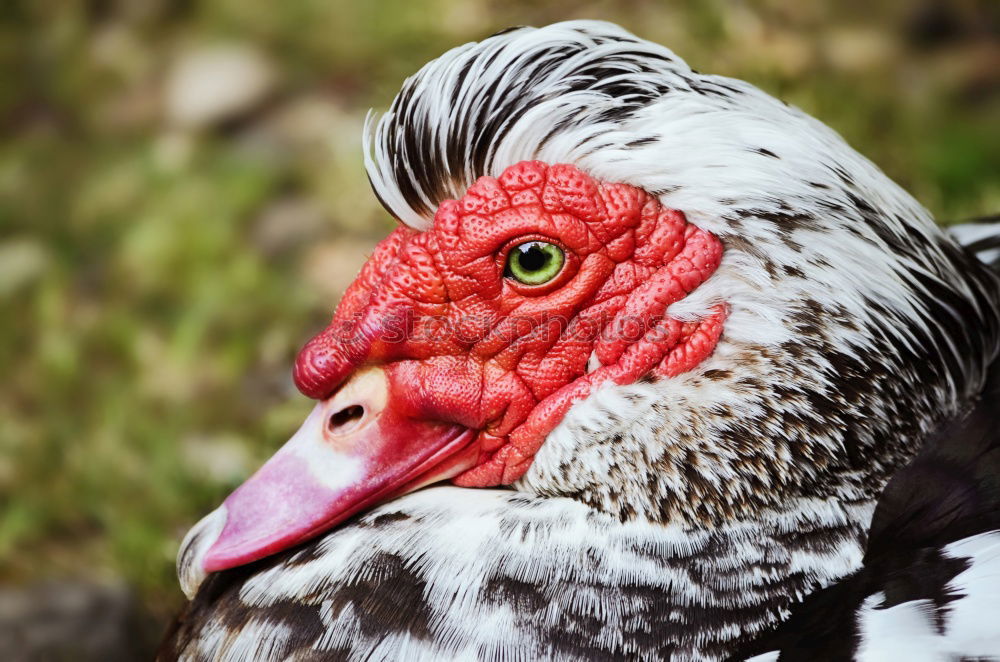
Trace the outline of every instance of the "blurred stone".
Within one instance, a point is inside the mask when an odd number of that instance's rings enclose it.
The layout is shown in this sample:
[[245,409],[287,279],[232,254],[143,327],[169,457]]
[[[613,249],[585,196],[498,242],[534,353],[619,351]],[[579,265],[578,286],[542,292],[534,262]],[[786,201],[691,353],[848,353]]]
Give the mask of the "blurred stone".
[[0,243],[0,297],[10,296],[36,279],[44,272],[49,263],[49,256],[44,246],[35,240],[26,238],[19,238]]
[[287,328],[275,326],[271,328],[263,330],[258,342],[257,353],[259,364],[268,369],[277,367],[280,371],[283,382],[287,373],[289,354],[293,356],[299,348],[303,341],[297,336],[293,339]]
[[322,296],[333,304],[338,301],[346,288],[354,280],[364,263],[371,254],[376,242],[356,239],[341,239],[341,240],[318,245],[309,252],[304,260],[303,273],[308,286],[321,292]]
[[486,33],[494,18],[491,14],[489,7],[485,3],[469,2],[455,2],[445,7],[440,23],[441,27],[450,34],[463,37],[470,34],[477,34]]
[[153,144],[152,155],[154,163],[162,170],[166,172],[177,172],[183,169],[189,163],[195,147],[194,142],[190,134],[174,130],[160,135]]
[[755,55],[759,58],[785,75],[791,77],[801,76],[815,65],[816,51],[815,43],[809,36],[789,30],[775,30],[767,31]]
[[235,435],[199,436],[184,439],[181,445],[181,455],[186,465],[195,473],[217,483],[231,483],[240,481],[249,475],[251,464],[246,441]]
[[141,328],[132,340],[132,355],[139,370],[137,378],[134,383],[137,392],[152,399],[172,404],[189,403],[198,396],[207,383],[216,377],[216,366],[209,361],[201,361],[195,368],[192,357],[179,357],[171,353],[171,347],[166,337],[151,328]]
[[296,182],[295,195],[306,199],[321,211],[325,227],[358,235],[380,234],[391,227],[370,189],[363,165],[362,129],[365,120],[364,113],[346,110],[335,96],[320,94],[305,94],[273,105],[240,136],[243,142],[241,157],[249,158],[254,154],[294,173]]
[[262,53],[246,45],[219,45],[189,52],[181,56],[168,75],[165,103],[168,120],[175,125],[191,128],[202,128],[235,118],[248,112],[260,104],[272,90],[276,79],[273,65]]
[[153,64],[150,50],[138,34],[122,21],[108,21],[93,31],[89,45],[89,55],[94,64],[107,71],[112,72],[122,79],[134,81],[146,75],[152,68]]
[[264,255],[272,256],[285,252],[319,236],[325,227],[330,227],[330,221],[322,208],[314,201],[305,197],[291,196],[274,201],[263,210],[255,224],[253,232],[254,243]]
[[897,46],[894,36],[883,30],[851,27],[837,29],[830,31],[825,41],[826,55],[835,68],[852,72],[867,70],[890,64],[897,53]]
[[755,66],[774,70],[791,77],[799,76],[815,65],[816,50],[814,41],[804,32],[785,28],[774,22],[768,22],[748,7],[741,5],[735,5],[722,15],[727,32],[737,46],[734,50],[743,66],[749,63]]
[[67,660],[78,662],[113,662],[150,658],[158,634],[141,611],[135,597],[123,584],[105,585],[76,582],[46,582],[34,586],[0,588],[0,658],[6,662],[33,662]]
[[104,102],[95,102],[94,121],[105,130],[119,132],[133,130],[144,130],[158,122],[161,108],[161,90],[158,81],[152,77],[124,87],[116,94],[109,95]]
[[353,158],[359,158],[362,142],[361,131],[364,121],[364,114],[347,112],[331,98],[318,95],[309,95],[293,99],[276,110],[267,120],[267,127],[286,148],[300,150],[320,150],[324,152],[347,153]]

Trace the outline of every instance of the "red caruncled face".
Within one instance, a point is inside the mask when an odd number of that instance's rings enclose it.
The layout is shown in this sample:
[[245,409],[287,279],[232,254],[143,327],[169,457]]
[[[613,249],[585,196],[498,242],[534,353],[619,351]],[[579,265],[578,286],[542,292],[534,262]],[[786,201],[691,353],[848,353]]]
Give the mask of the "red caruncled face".
[[722,254],[721,242],[638,188],[596,181],[570,165],[528,161],[509,167],[499,178],[481,177],[459,201],[443,201],[428,232],[401,227],[381,242],[341,302],[329,327],[305,346],[295,365],[295,380],[302,393],[322,401],[291,442],[226,501],[227,523],[204,563],[208,571],[252,560],[310,537],[374,503],[437,480],[448,479],[464,487],[508,484],[524,474],[545,438],[573,404],[602,382],[630,383],[647,374],[669,377],[693,368],[715,348],[726,312],[720,309],[697,322],[681,322],[666,315],[666,309],[705,281],[716,270]]

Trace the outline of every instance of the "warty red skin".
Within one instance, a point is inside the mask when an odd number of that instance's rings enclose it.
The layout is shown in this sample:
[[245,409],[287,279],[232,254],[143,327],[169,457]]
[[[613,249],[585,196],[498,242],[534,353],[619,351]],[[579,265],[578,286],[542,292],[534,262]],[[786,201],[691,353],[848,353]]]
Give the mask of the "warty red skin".
[[[362,365],[382,365],[389,379],[392,406],[401,414],[418,419],[456,423],[478,431],[478,458],[452,481],[465,487],[509,484],[525,473],[540,445],[573,404],[602,382],[631,383],[648,374],[669,377],[691,369],[714,350],[727,312],[720,308],[701,320],[686,323],[666,315],[667,308],[703,283],[719,266],[723,248],[717,237],[690,224],[682,212],[664,207],[645,191],[625,184],[600,182],[570,165],[527,161],[507,168],[499,178],[481,177],[460,200],[442,202],[428,231],[420,232],[401,226],[380,243],[344,296],[328,328],[305,345],[296,362],[293,376],[301,392],[318,400],[329,396]],[[508,250],[532,239],[554,243],[564,249],[567,258],[560,274],[544,285],[529,287],[503,275]],[[592,352],[602,367],[587,371]]]

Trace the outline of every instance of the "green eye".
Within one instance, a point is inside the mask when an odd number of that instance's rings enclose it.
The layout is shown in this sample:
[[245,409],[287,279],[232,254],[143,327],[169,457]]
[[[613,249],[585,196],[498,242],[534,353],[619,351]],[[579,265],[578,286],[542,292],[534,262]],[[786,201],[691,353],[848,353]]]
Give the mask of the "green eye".
[[565,261],[565,255],[562,249],[553,244],[540,241],[531,241],[513,247],[508,254],[504,275],[513,278],[524,285],[540,285],[552,280],[561,270]]

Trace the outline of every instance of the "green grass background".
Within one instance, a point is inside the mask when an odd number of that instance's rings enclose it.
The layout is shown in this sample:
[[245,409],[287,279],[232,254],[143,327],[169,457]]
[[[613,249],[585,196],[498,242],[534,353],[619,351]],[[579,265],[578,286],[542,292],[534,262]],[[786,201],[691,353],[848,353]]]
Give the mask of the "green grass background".
[[[101,0],[83,1],[14,0],[0,10],[0,412],[0,582],[22,584],[53,576],[129,582],[155,619],[165,620],[183,601],[171,568],[180,536],[288,437],[311,406],[291,385],[290,366],[300,345],[324,326],[341,291],[374,243],[392,224],[372,198],[361,165],[361,124],[368,107],[385,108],[405,76],[444,50],[516,23],[538,25],[569,18],[605,18],[671,47],[698,70],[745,78],[830,124],[945,221],[1000,212],[1000,2],[723,2],[456,0],[358,2],[350,0]],[[272,65],[275,83],[266,98],[236,117],[196,128],[179,126],[165,109],[165,81],[185,54],[220,43],[251,47]]]

